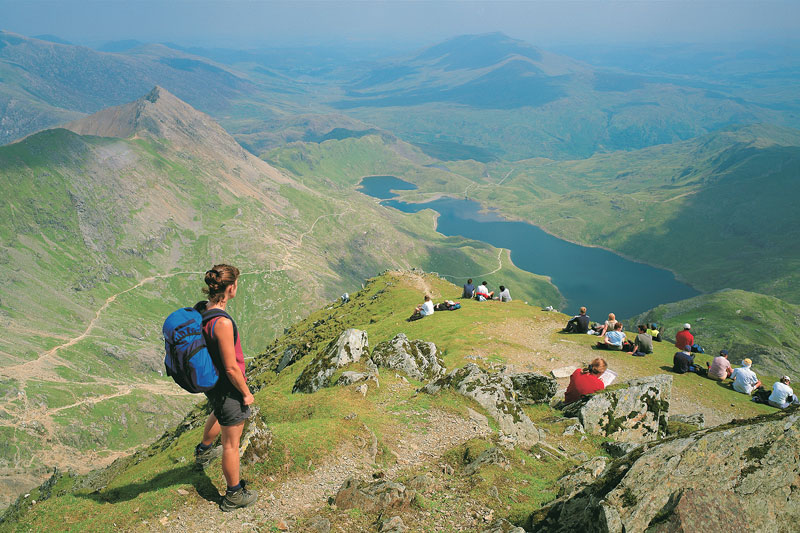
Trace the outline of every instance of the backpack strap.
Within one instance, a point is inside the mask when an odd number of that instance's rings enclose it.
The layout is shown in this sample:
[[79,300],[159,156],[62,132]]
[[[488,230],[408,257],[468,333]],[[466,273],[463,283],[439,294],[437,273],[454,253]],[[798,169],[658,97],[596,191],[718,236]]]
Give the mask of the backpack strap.
[[[234,345],[238,339],[238,330],[235,321],[224,310],[220,309],[212,309],[202,312],[202,321],[203,327],[210,321],[220,317],[224,317],[230,320],[233,326],[234,334]],[[212,326],[212,333],[213,331],[213,325]]]

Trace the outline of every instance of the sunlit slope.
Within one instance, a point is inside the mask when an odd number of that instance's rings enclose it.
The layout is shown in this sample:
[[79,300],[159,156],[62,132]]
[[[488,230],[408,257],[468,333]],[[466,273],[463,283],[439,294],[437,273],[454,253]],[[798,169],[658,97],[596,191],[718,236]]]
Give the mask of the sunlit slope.
[[[445,238],[434,232],[432,213],[405,216],[379,206],[362,195],[324,179],[304,184],[245,151],[215,123],[160,87],[135,102],[106,110],[69,125],[72,130],[118,137],[85,136],[65,129],[48,130],[0,149],[0,190],[5,198],[0,219],[0,261],[5,266],[0,286],[0,365],[4,444],[0,459],[7,482],[3,500],[33,485],[52,466],[86,469],[157,435],[194,401],[159,373],[162,367],[161,323],[168,312],[201,299],[202,275],[213,262],[228,261],[243,270],[242,287],[230,310],[241,322],[244,350],[251,355],[318,303],[358,289],[368,274],[394,267],[419,267],[457,277],[486,273],[519,287],[518,295],[538,303],[558,301],[558,291],[544,279],[519,270],[510,263],[507,253],[477,242]],[[157,416],[152,405],[160,398],[167,416]]]

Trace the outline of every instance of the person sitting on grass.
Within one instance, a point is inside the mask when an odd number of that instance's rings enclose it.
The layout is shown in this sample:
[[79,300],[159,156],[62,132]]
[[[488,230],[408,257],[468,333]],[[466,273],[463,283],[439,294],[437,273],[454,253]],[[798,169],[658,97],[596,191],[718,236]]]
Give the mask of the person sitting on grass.
[[568,333],[582,333],[584,334],[588,332],[590,323],[590,317],[586,314],[587,310],[586,307],[580,307],[580,314],[575,316],[570,320],[568,322],[562,331]]
[[603,358],[597,357],[585,368],[580,368],[575,370],[570,377],[570,382],[565,393],[564,403],[569,404],[578,400],[584,395],[591,394],[605,388],[605,384],[600,378],[607,368],[607,363]]
[[727,350],[721,350],[718,356],[714,358],[711,364],[706,363],[708,366],[707,376],[711,379],[718,381],[723,381],[731,376],[733,370],[728,359],[728,354]]
[[646,333],[651,336],[652,340],[657,342],[661,342],[662,340],[661,334],[661,330],[656,323],[652,323],[649,329],[646,330]]
[[499,292],[498,298],[500,302],[510,302],[512,301],[509,290],[501,284],[499,288],[500,290],[500,294]]
[[429,295],[426,294],[424,297],[424,302],[416,307],[414,312],[408,320],[411,321],[418,320],[434,313],[434,306]]
[[800,402],[790,386],[790,378],[787,376],[783,376],[779,381],[774,383],[772,393],[769,397],[768,401],[769,405],[783,410],[793,404],[798,404]]
[[466,283],[463,287],[462,298],[466,298],[469,299],[473,298],[475,292],[475,288],[473,284],[473,279],[469,278]]
[[763,386],[761,382],[756,375],[751,369],[752,364],[752,360],[747,358],[742,361],[742,367],[734,369],[730,377],[734,380],[733,385],[735,391],[745,394],[750,395],[756,390]]
[[600,329],[597,333],[599,336],[603,336],[607,333],[614,330],[614,327],[617,323],[614,313],[609,313],[608,318]]
[[644,356],[647,354],[651,354],[653,350],[652,337],[646,333],[647,329],[645,325],[638,325],[638,333],[634,341],[632,351],[628,352],[632,355],[637,356]]
[[676,352],[673,358],[673,372],[680,374],[684,374],[688,372],[697,373],[699,369],[694,363],[694,356],[691,352],[691,345],[685,345],[681,351]]
[[491,293],[488,289],[487,282],[483,281],[481,285],[480,284],[476,290],[476,299],[480,301],[484,301],[489,300],[493,297],[494,293],[493,290]]
[[675,346],[680,349],[687,345],[691,348],[694,343],[694,338],[690,330],[690,324],[686,323],[683,326],[683,330],[677,333],[676,336]]
[[597,343],[597,347],[601,349],[614,350],[622,350],[623,344],[626,338],[624,332],[622,331],[623,325],[619,322],[614,322],[613,331],[610,331],[605,335],[604,340]]

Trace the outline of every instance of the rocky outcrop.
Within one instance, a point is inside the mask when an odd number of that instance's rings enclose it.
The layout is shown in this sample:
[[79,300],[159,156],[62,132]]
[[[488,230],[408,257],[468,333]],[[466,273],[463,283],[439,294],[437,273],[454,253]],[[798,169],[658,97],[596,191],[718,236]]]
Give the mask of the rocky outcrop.
[[514,386],[510,376],[497,373],[490,373],[473,363],[469,363],[464,367],[457,369],[422,388],[422,392],[433,394],[445,387],[450,387],[461,394],[473,399],[484,408],[497,421],[501,433],[511,444],[532,445],[538,442],[540,438],[539,431],[522,409],[515,397]]
[[558,492],[558,496],[570,496],[594,482],[605,471],[608,460],[604,456],[599,456],[575,467],[566,474],[557,480]]
[[410,377],[419,380],[429,380],[438,378],[446,372],[442,360],[434,343],[417,339],[410,342],[405,333],[399,333],[393,339],[377,344],[373,350],[371,360],[379,367],[388,368],[404,372]]
[[352,371],[344,371],[336,382],[336,385],[341,386],[345,386],[363,381],[365,381],[370,378],[370,374]]
[[506,457],[500,449],[496,447],[492,447],[482,452],[472,461],[465,467],[464,474],[468,476],[475,474],[484,466],[489,465],[496,465],[501,467],[502,469],[507,470],[510,468],[508,459]]
[[517,401],[522,404],[531,405],[541,403],[547,403],[553,398],[556,393],[558,388],[558,384],[556,380],[541,374],[534,372],[511,374],[511,380],[513,384]]
[[376,513],[389,510],[400,511],[407,510],[415,495],[414,491],[407,490],[403,484],[386,479],[370,482],[361,481],[354,478],[348,478],[334,497],[333,502],[339,509],[347,509],[356,508],[364,512],[372,512]]
[[524,529],[516,526],[507,520],[505,519],[499,519],[494,521],[486,528],[481,530],[481,533],[525,533]]
[[800,411],[795,409],[694,432],[688,436],[643,446],[611,464],[600,478],[570,497],[561,498],[533,514],[526,530],[538,532],[565,532],[578,531],[619,533],[623,532],[714,531],[791,531],[800,512]]
[[328,345],[325,350],[309,363],[295,382],[292,392],[312,393],[330,384],[330,378],[337,369],[354,362],[358,362],[368,349],[368,337],[367,332],[351,328],[345,331],[335,340]]
[[240,456],[243,463],[248,464],[253,464],[265,461],[269,458],[269,453],[272,447],[273,438],[272,433],[264,420],[259,414],[257,408],[254,408],[251,416],[247,421],[241,438],[240,451]]
[[586,432],[597,435],[612,437],[616,440],[632,442],[645,442],[666,436],[669,406],[671,395],[672,377],[667,375],[657,375],[650,377],[632,380],[609,389],[595,393],[565,407],[564,411],[565,417],[578,417]]
[[669,416],[669,422],[674,422],[682,424],[687,424],[695,426],[700,429],[705,428],[705,417],[703,413],[696,413],[691,415],[675,414]]

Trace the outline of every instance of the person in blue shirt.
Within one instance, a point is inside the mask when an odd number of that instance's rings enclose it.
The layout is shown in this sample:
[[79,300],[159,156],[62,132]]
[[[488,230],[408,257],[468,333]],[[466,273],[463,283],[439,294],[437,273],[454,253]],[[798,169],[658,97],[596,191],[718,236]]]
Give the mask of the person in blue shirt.
[[475,288],[473,284],[473,279],[472,281],[471,277],[463,287],[462,299],[463,298],[471,299],[474,295]]
[[614,326],[613,330],[606,333],[604,340],[597,343],[597,347],[601,349],[614,350],[622,350],[623,344],[626,338],[624,332],[622,331],[623,327],[622,323],[618,322]]

